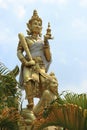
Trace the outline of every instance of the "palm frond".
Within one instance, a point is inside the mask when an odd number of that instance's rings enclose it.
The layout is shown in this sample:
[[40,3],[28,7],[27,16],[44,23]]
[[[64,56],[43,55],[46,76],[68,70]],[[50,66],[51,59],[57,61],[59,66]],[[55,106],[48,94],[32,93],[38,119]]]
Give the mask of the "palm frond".
[[63,93],[63,97],[64,96],[62,99],[65,105],[65,102],[67,104],[68,103],[76,105],[82,108],[83,109],[87,109],[87,94],[85,93],[79,94],[71,92],[67,92],[67,91]]
[[4,119],[4,121],[3,119],[1,123],[0,121],[0,129],[13,130],[18,130],[18,126],[17,122],[9,121],[8,119]]
[[19,71],[19,66],[18,68],[17,64],[13,70],[9,70],[1,61],[0,63],[0,75],[12,75],[10,76],[14,75],[16,77],[18,75]]
[[7,104],[7,106],[10,107],[14,106],[14,107],[18,105],[18,103],[14,101],[21,96],[20,91],[19,93],[18,89],[17,85],[18,87],[18,81],[17,83],[16,77],[19,72],[19,67],[17,66],[12,70],[10,71],[4,64],[0,62],[0,100],[1,98],[0,103],[1,106],[2,107],[6,105],[2,105],[1,104],[5,103],[4,104],[8,103]]
[[19,67],[16,65],[14,69],[7,74],[12,75],[14,75],[16,77],[18,75],[19,71]]
[[87,109],[87,93],[78,94],[76,93],[65,91],[63,91],[62,94],[58,95],[57,99],[51,102],[50,104],[54,104],[56,102],[59,104],[63,105],[64,104],[72,104],[77,105],[77,106],[82,108],[83,109]]
[[35,121],[33,127],[34,125],[35,130],[41,130],[46,127],[54,125],[60,126],[64,128],[66,128],[70,130],[87,130],[87,94],[76,94],[71,92],[67,92],[67,91],[65,92],[60,95],[58,95],[58,98],[56,100],[52,101],[50,105],[46,108],[44,109],[42,113],[40,113],[40,115]]
[[[17,74],[18,76],[19,70],[18,66],[17,66],[11,71],[2,63],[0,61],[0,129],[13,130],[18,130],[18,120],[17,120],[20,114],[17,113],[18,111],[19,98],[21,94],[20,93],[18,90],[18,83],[16,79]],[[8,107],[8,111],[6,111],[6,107],[7,109]],[[4,112],[5,110],[5,113],[2,112]]]
[[0,75],[5,75],[9,73],[10,71],[1,61],[0,63]]

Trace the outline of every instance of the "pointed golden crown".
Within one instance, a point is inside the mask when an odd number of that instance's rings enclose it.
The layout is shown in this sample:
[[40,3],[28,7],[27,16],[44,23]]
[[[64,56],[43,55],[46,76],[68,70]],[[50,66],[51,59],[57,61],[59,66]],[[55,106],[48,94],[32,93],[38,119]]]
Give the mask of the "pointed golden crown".
[[[42,20],[38,15],[37,11],[35,9],[33,12],[33,16],[31,18],[28,22],[27,24],[26,22],[28,29],[29,30],[26,30],[28,35],[31,35],[32,33],[31,27],[32,21],[37,20],[41,22],[42,25]],[[41,35],[41,34],[40,33],[40,35]]]
[[41,21],[42,24],[42,20],[38,15],[37,10],[34,10],[33,13],[33,15],[29,21],[29,23],[32,23],[33,20],[36,20]]

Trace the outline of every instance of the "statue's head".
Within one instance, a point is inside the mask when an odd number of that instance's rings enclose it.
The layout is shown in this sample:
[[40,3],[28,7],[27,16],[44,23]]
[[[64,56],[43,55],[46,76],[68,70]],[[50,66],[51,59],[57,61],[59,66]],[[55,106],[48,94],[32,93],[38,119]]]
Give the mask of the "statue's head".
[[57,93],[58,95],[58,81],[55,76],[54,72],[51,72],[50,75],[52,79],[49,85],[49,87],[50,91],[56,95]]
[[37,11],[35,9],[33,12],[33,15],[29,21],[28,20],[27,26],[29,30],[27,30],[28,34],[31,35],[34,33],[39,34],[37,35],[41,36],[42,26],[42,20],[38,15]]
[[57,81],[53,80],[50,84],[50,87],[49,88],[52,93],[56,95],[57,93],[58,95],[58,85]]

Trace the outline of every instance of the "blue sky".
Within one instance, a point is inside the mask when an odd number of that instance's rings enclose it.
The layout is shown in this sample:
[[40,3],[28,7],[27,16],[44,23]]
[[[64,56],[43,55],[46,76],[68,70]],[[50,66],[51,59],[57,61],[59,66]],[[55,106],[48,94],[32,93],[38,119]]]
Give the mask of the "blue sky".
[[21,32],[25,35],[26,35],[26,28],[27,30],[26,24],[31,17],[34,9],[38,11],[39,16],[42,18],[43,22],[43,34],[44,36],[47,26],[48,22],[50,22],[52,31],[54,38],[52,41],[48,41],[50,42],[50,46],[53,58],[53,61],[50,67],[49,72],[53,70],[56,75],[59,83],[59,93],[65,90],[69,90],[78,93],[87,92],[87,0],[17,0],[19,1],[13,0],[0,0],[0,61],[4,63],[10,70],[14,68],[17,64],[20,68],[20,63],[17,57],[16,52],[17,47],[18,43],[18,33]]

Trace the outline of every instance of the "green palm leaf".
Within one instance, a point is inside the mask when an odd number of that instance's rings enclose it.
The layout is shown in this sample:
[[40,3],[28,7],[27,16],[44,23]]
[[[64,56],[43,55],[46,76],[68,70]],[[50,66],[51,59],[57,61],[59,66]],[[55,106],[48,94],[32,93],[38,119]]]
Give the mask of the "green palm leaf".
[[[11,72],[3,63],[0,62],[0,115],[2,114],[3,108],[4,110],[7,106],[10,110],[11,107],[18,108],[18,104],[19,100],[18,98],[20,97],[20,92],[18,92],[18,83],[16,79],[17,74],[19,73],[19,69],[17,65]],[[18,130],[18,125],[16,120],[12,121],[14,120],[10,120],[7,118],[2,117],[4,118],[0,119],[0,129],[4,129],[6,128],[8,130]]]
[[3,63],[0,62],[0,100],[1,98],[0,103],[2,100],[2,105],[4,101],[5,102],[6,102],[9,107],[15,106],[16,105],[15,102],[15,98],[19,97],[20,95],[18,91],[17,92],[18,87],[17,89],[18,83],[16,79],[17,74],[19,73],[19,69],[17,65],[11,72]]

